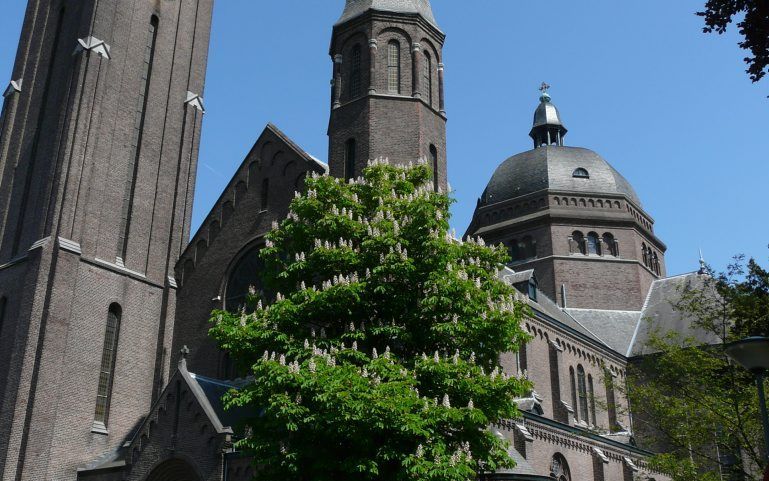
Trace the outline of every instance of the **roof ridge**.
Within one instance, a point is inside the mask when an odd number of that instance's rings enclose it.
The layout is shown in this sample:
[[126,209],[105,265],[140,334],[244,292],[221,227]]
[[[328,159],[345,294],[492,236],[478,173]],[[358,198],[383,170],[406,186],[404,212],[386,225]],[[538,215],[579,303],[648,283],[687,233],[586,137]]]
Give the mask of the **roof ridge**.
[[576,308],[565,308],[569,310],[580,311],[591,311],[612,312],[616,312],[635,313],[639,313],[643,311],[639,310],[622,310],[616,309],[618,310],[608,309],[596,309]]

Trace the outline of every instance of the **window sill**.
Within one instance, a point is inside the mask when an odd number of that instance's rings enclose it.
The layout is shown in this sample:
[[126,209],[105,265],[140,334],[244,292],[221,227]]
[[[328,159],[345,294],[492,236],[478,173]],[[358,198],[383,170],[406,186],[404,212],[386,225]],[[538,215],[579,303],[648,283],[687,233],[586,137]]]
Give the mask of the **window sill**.
[[94,421],[91,428],[91,432],[95,434],[106,435],[110,434],[107,428],[104,423],[96,421]]

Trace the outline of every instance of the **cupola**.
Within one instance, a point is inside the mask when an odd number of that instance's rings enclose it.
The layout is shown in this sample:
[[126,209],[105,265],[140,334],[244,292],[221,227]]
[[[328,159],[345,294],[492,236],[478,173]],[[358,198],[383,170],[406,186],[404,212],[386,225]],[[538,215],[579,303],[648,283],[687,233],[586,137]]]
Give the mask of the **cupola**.
[[540,97],[540,102],[534,114],[533,126],[529,135],[533,139],[535,148],[551,145],[563,146],[563,139],[568,131],[563,124],[558,109],[552,102],[547,90],[551,87],[547,83],[542,83],[540,90],[542,93]]

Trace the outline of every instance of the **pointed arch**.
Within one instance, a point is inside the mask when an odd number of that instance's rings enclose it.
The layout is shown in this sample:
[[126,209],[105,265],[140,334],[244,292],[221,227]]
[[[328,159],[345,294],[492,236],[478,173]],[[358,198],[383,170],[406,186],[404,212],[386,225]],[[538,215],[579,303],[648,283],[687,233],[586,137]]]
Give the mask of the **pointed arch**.
[[113,303],[108,309],[100,367],[96,401],[94,416],[94,422],[106,427],[108,423],[114,377],[115,364],[118,346],[120,327],[122,316],[122,309],[119,304]]

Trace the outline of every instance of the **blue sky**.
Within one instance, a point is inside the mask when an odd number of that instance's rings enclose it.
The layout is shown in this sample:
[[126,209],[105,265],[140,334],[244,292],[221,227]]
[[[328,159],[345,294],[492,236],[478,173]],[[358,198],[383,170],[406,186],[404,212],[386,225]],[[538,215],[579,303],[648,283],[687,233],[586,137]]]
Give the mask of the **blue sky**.
[[[432,0],[437,21],[448,36],[445,48],[449,177],[458,201],[453,210],[453,225],[463,233],[477,199],[497,165],[511,155],[531,148],[528,133],[542,80],[552,85],[551,94],[569,129],[565,144],[591,148],[603,156],[634,184],[647,211],[656,219],[656,233],[668,246],[668,273],[675,274],[696,269],[699,248],[716,268],[724,268],[732,255],[741,252],[767,263],[769,235],[766,194],[769,186],[769,80],[753,85],[747,77],[734,30],[723,36],[701,34],[702,20],[694,15],[705,0],[647,0],[643,2],[592,0],[587,2],[518,0]],[[202,142],[193,226],[202,220],[267,122],[272,121],[315,157],[326,160],[329,82],[332,68],[328,53],[331,27],[342,11],[344,0],[217,0],[205,97],[207,111]],[[5,0],[0,18],[0,79],[9,79],[26,1]]]

